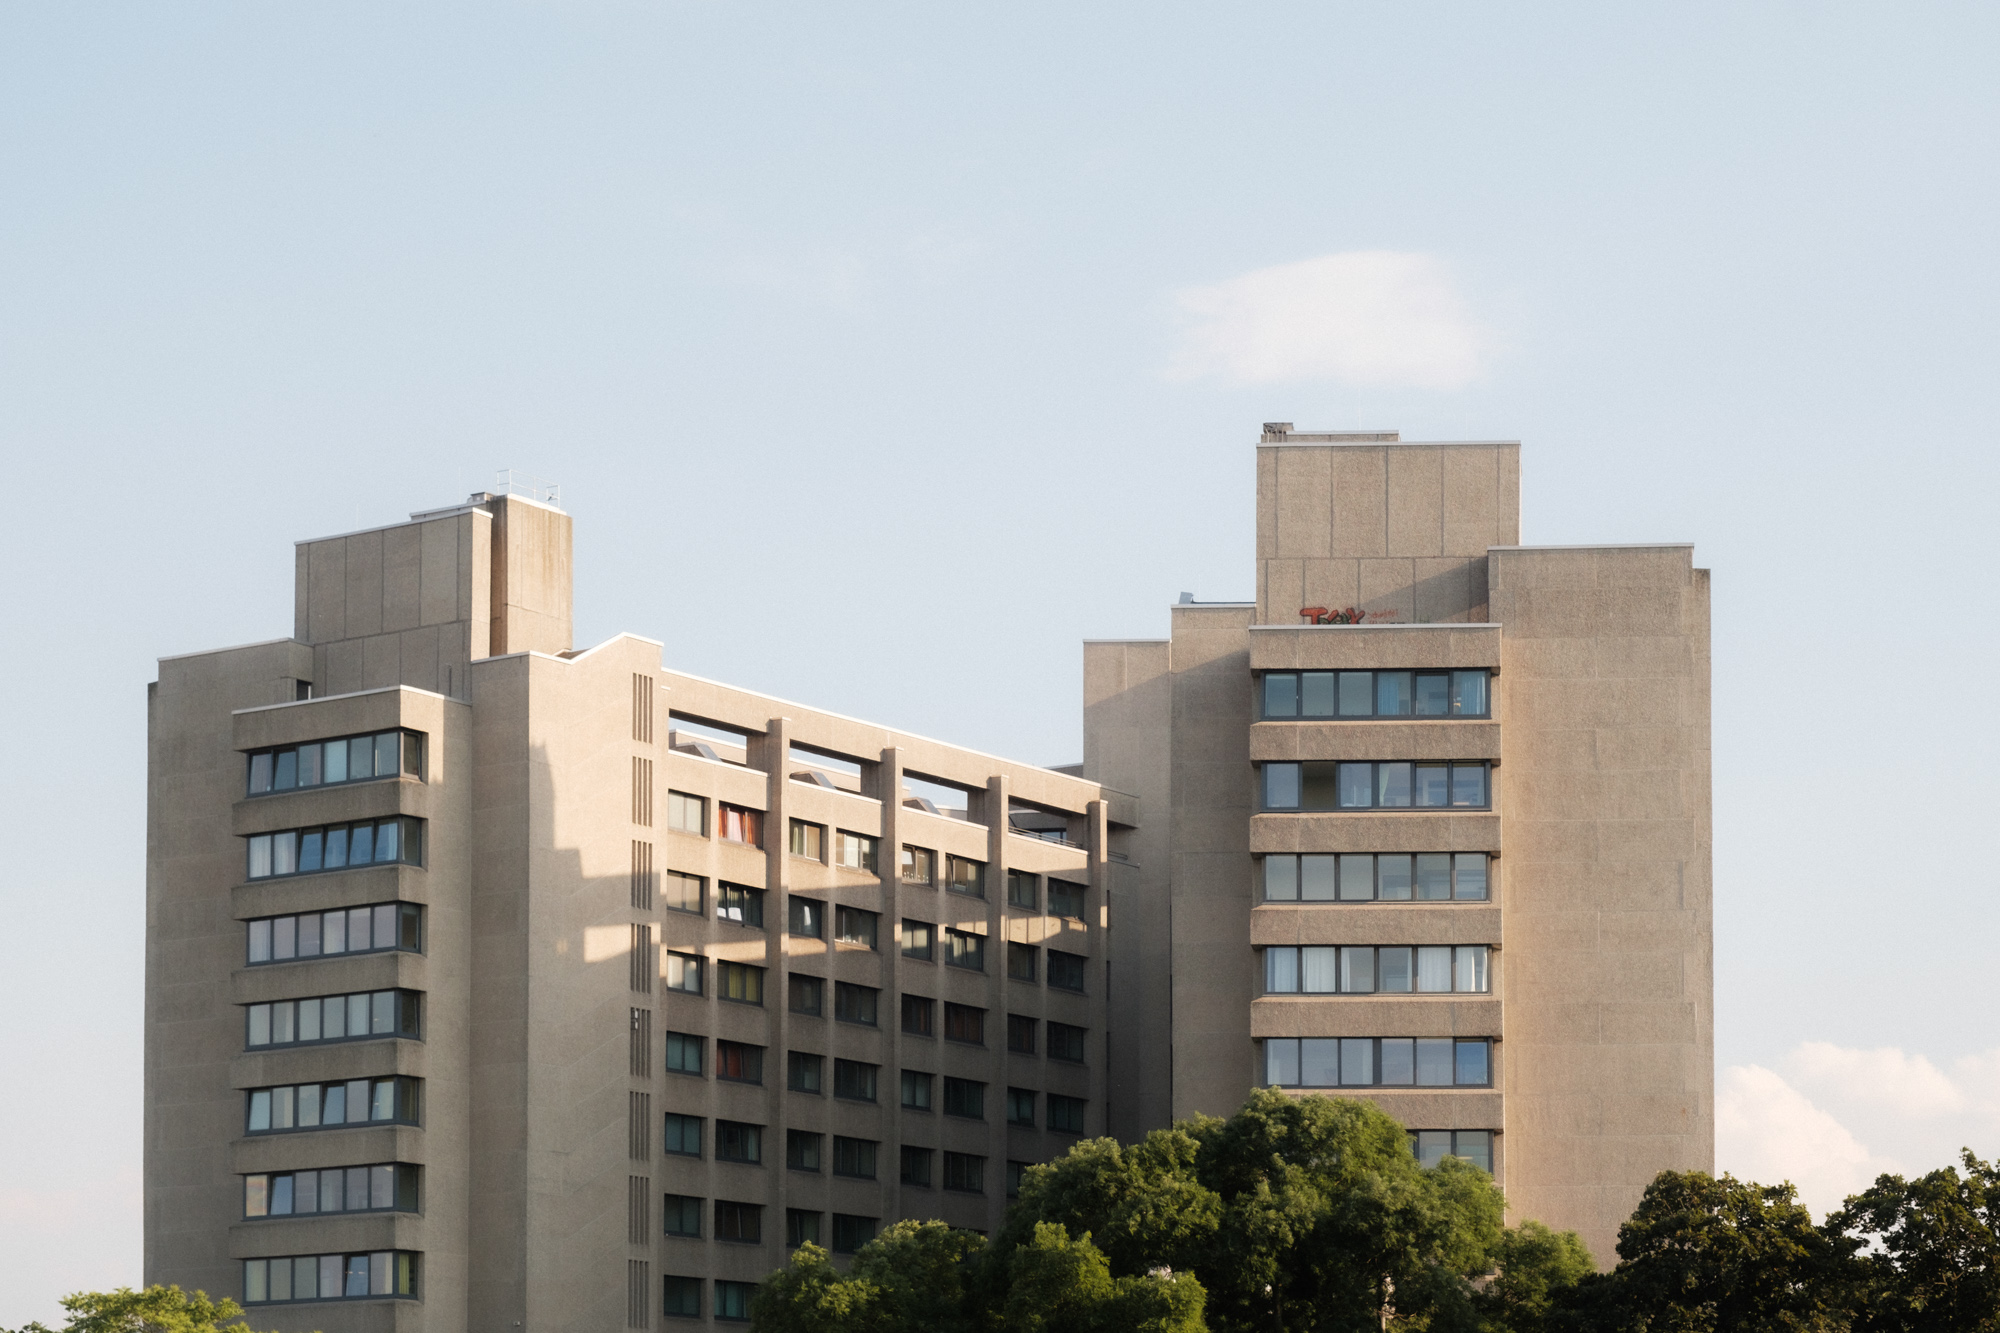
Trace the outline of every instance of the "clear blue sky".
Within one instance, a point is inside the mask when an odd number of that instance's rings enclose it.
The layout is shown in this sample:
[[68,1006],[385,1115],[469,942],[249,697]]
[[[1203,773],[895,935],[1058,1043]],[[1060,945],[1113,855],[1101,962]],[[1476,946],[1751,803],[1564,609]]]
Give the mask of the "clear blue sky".
[[[17,1153],[0,1195],[0,1324],[50,1316],[55,1292],[139,1280],[144,689],[155,657],[288,633],[292,542],[454,501],[510,465],[556,478],[577,521],[578,640],[629,630],[664,639],[670,665],[1035,761],[1079,757],[1079,639],[1161,634],[1174,595],[1250,594],[1252,442],[1262,420],[1524,441],[1525,541],[1693,540],[1714,576],[1718,1059],[1729,1115],[1722,1164],[1761,1175],[1931,1165],[1955,1142],[2000,1149],[1993,1004],[1995,738],[1993,534],[2000,12],[1984,5],[769,5],[100,5],[70,1],[0,11],[0,440],[11,503],[0,546],[13,580],[0,682],[15,708],[5,753],[2,979],[11,999],[0,1135]],[[1308,352],[1273,355],[1273,327]]]

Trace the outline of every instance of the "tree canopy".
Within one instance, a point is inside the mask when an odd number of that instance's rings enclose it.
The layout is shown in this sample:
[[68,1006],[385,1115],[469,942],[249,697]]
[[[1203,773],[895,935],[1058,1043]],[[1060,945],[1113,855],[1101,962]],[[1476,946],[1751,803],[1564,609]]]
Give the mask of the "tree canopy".
[[[109,1292],[82,1292],[63,1297],[59,1302],[69,1316],[59,1333],[215,1333],[226,1324],[232,1333],[248,1333],[244,1325],[230,1323],[243,1315],[242,1309],[232,1300],[211,1301],[203,1290],[188,1294],[176,1286],[155,1285],[136,1291],[126,1286]],[[11,1333],[57,1333],[37,1321],[23,1326]]]

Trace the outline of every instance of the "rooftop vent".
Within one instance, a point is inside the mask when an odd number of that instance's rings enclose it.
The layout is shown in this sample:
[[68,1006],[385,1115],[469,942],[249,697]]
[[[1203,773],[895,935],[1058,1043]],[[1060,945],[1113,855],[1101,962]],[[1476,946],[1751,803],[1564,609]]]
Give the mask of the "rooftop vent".
[[1399,430],[1365,430],[1330,432],[1300,432],[1289,422],[1268,422],[1263,425],[1262,443],[1283,442],[1312,443],[1394,443],[1400,440]]

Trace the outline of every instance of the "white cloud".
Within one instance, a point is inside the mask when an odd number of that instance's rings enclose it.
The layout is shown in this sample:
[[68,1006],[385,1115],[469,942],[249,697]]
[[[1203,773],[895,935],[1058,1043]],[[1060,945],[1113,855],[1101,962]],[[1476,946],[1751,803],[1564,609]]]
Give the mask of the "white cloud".
[[1824,1042],[1807,1042],[1795,1049],[1782,1063],[1791,1078],[1811,1092],[1824,1094],[1839,1100],[1875,1104],[1905,1116],[1932,1117],[1963,1112],[1970,1102],[1964,1090],[1922,1055],[1909,1055],[1897,1048],[1851,1049]]
[[1359,387],[1457,389],[1483,375],[1491,353],[1490,336],[1473,318],[1442,261],[1428,254],[1390,251],[1352,251],[1256,270],[1222,282],[1180,290],[1174,298],[1183,320],[1180,345],[1167,373],[1174,378],[1214,377],[1250,384],[1328,379]]
[[1753,1065],[1725,1069],[1718,1085],[1716,1109],[1717,1168],[1741,1179],[1772,1185],[1789,1179],[1797,1188],[1800,1199],[1819,1217],[1839,1206],[1845,1197],[1864,1188],[1880,1173],[1901,1169],[1891,1160],[1875,1156],[1840,1122],[1770,1069]]

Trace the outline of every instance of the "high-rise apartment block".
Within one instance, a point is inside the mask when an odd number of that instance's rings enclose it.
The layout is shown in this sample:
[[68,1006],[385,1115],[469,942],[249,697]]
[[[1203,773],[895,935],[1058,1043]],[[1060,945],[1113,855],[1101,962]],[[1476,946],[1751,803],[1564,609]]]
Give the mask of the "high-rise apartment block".
[[288,639],[163,660],[150,696],[145,1277],[243,1300],[259,1327],[306,1330],[627,1329],[743,1319],[753,1285],[804,1240],[850,1253],[890,1220],[924,1216],[991,1233],[1024,1167],[1102,1133],[1129,1139],[1191,1111],[1227,1114],[1258,1084],[1371,1098],[1408,1126],[1418,1155],[1462,1154],[1496,1173],[1515,1213],[1583,1231],[1600,1256],[1652,1173],[1712,1158],[1706,580],[1685,547],[1518,547],[1518,446],[1267,432],[1259,451],[1257,603],[1178,605],[1170,641],[1088,645],[1083,765],[1020,764],[665,670],[658,641],[624,635],[580,652],[571,646],[569,516],[534,497],[489,493],[393,526],[298,544],[295,625]]

